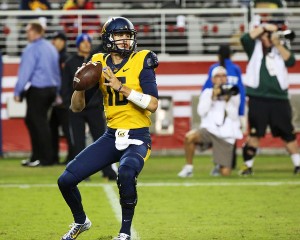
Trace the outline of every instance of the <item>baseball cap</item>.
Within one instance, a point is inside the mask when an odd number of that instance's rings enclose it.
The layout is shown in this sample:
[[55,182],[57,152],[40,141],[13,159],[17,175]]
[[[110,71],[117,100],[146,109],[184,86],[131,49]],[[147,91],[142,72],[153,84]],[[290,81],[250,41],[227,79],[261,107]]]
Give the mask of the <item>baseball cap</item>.
[[92,43],[92,39],[88,34],[84,33],[83,33],[79,35],[78,35],[76,39],[76,47],[78,48],[81,42],[84,41],[90,41],[88,42]]
[[67,37],[64,32],[60,31],[57,31],[53,33],[51,37],[52,39],[56,39],[57,38],[61,39],[65,41],[67,40]]
[[222,74],[227,74],[227,73],[226,69],[222,66],[219,66],[215,67],[212,71],[211,76],[212,74],[212,77],[216,76],[216,75],[221,73]]

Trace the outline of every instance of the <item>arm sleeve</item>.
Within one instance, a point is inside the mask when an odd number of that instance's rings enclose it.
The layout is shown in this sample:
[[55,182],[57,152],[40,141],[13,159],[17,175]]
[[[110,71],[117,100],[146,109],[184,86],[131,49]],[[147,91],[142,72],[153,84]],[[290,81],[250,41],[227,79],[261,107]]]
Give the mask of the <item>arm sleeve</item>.
[[250,59],[252,54],[254,50],[255,44],[255,40],[251,39],[250,35],[248,34],[250,33],[247,33],[243,35],[242,36],[240,40],[244,50],[246,53],[249,59]]
[[[285,62],[285,66],[287,67],[291,67],[295,65],[296,61],[295,56],[293,52],[291,52],[290,48],[289,50],[291,53],[291,54],[288,60],[286,61]],[[288,49],[286,46],[285,47]]]
[[26,84],[30,82],[32,74],[33,74],[35,67],[36,64],[35,55],[33,51],[30,50],[33,48],[27,49],[25,49],[21,58],[21,62],[19,67],[18,80],[18,81],[15,87],[14,94],[16,96],[20,96],[23,91],[24,91]]
[[148,94],[158,99],[158,92],[156,80],[155,68],[158,66],[158,62],[156,56],[153,52],[150,52],[145,58],[144,62],[144,66],[143,69],[140,74],[140,84],[143,91],[143,93]]
[[200,94],[198,107],[197,108],[197,113],[198,113],[200,117],[204,117],[208,112],[210,109],[213,102],[212,98],[213,90],[212,88],[207,88]]

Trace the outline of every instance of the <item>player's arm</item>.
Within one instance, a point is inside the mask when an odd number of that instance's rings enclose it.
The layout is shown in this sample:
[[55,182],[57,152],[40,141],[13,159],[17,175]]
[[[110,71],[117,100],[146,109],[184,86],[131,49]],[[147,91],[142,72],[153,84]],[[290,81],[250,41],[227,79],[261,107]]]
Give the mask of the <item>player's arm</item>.
[[70,108],[73,112],[80,112],[84,109],[86,105],[85,98],[85,91],[77,91],[75,90],[72,95],[71,99],[71,103]]
[[[90,89],[83,91],[74,91],[71,100],[71,105],[70,107],[73,112],[79,112],[83,110],[89,103],[90,101],[97,92],[98,90],[99,92],[99,84],[97,84],[97,85]],[[99,104],[101,104],[100,102]]]

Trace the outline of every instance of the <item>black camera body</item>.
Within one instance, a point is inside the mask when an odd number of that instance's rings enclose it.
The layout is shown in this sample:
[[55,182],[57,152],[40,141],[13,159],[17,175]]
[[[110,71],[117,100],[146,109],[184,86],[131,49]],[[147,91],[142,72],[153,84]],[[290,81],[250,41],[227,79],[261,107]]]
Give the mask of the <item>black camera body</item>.
[[[285,30],[283,31],[277,31],[277,33],[279,36],[279,38],[291,41],[291,42],[295,39],[296,35],[294,31],[292,30]],[[270,37],[271,39],[272,32],[268,32],[269,39]]]
[[219,96],[234,96],[238,94],[239,94],[239,89],[236,85],[222,84],[220,87],[221,92],[220,92]]
[[293,41],[296,36],[295,32],[291,30],[286,30],[282,31],[277,31],[277,33],[279,36],[280,37],[288,40]]

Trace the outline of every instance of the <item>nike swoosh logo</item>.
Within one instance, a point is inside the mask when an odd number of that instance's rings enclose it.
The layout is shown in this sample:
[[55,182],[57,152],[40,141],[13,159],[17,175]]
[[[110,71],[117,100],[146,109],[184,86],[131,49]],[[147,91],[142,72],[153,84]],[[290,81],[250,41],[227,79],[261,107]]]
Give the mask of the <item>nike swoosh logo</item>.
[[127,69],[123,69],[123,72],[125,72],[130,69],[128,67]]

